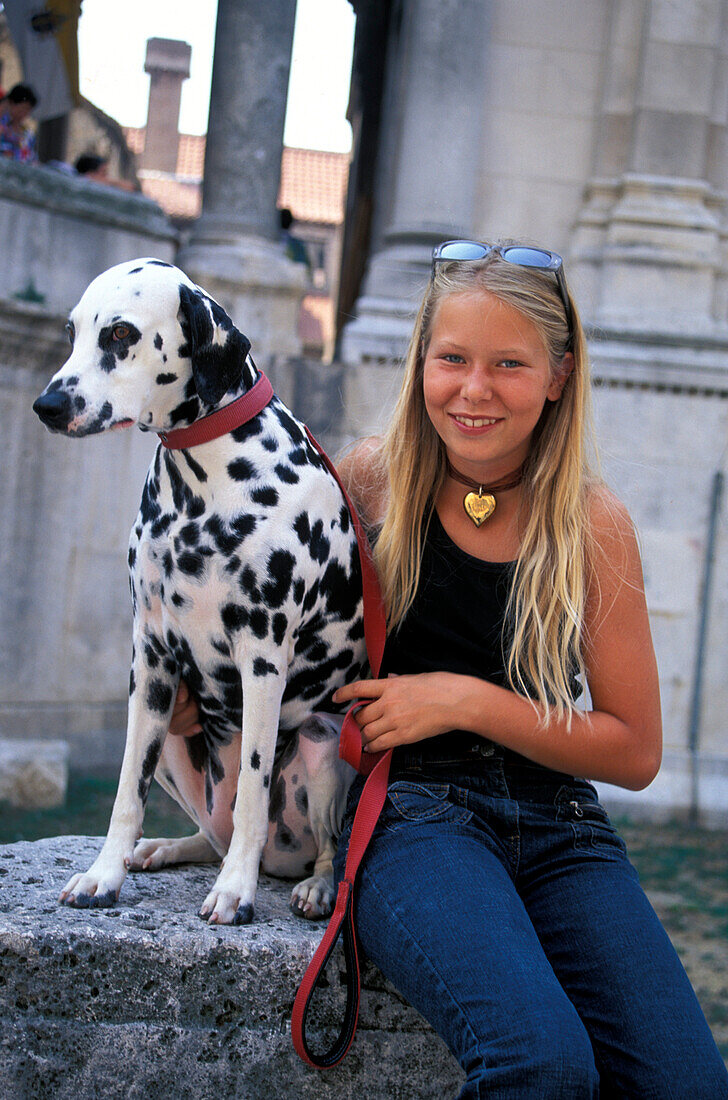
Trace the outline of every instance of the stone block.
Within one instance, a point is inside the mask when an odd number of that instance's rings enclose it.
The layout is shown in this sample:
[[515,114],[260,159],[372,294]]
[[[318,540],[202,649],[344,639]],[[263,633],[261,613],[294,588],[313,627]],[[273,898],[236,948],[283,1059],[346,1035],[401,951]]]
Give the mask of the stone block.
[[67,789],[69,748],[66,742],[58,740],[17,740],[0,738],[0,803],[7,802],[14,807],[29,809],[43,809],[64,805]]
[[[324,1073],[301,1064],[290,1041],[290,1013],[301,977],[323,933],[323,927],[294,918],[288,908],[290,885],[263,876],[259,885],[255,923],[241,928],[208,926],[196,914],[215,876],[211,866],[192,866],[129,876],[115,909],[75,910],[58,906],[55,897],[74,869],[85,869],[102,844],[99,838],[64,837],[0,847],[0,951],[4,981],[0,982],[0,1095],[19,1100],[85,1100],[92,1097],[172,1097],[187,1100],[220,1095],[253,1100],[283,1097],[385,1100],[436,1100],[457,1094],[464,1076],[436,1034],[371,965],[364,968],[359,1031],[344,1063]],[[345,996],[339,976],[343,965],[340,954],[328,963],[325,1003],[313,1004],[311,1038],[315,1049],[323,1049],[335,1034]]]

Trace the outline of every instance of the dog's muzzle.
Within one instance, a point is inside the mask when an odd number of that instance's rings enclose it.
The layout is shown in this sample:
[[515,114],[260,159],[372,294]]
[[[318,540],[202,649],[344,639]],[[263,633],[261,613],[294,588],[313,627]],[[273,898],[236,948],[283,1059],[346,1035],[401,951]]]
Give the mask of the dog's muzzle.
[[73,414],[72,400],[68,394],[60,391],[40,394],[33,405],[33,410],[45,425],[52,430],[62,431],[68,426]]

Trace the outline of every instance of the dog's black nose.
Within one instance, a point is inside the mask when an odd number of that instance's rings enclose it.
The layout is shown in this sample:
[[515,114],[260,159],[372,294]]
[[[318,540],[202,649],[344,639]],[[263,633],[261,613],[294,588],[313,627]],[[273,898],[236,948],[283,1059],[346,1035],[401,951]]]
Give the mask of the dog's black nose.
[[71,420],[72,414],[72,404],[70,396],[66,393],[58,391],[40,394],[33,405],[33,409],[45,425],[54,430],[63,430]]

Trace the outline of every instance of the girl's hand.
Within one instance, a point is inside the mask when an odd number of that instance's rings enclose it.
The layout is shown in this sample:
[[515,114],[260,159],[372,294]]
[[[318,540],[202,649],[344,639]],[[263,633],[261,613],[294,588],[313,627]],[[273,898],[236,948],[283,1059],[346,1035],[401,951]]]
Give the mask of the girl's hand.
[[400,745],[417,742],[458,727],[453,711],[453,702],[457,697],[457,676],[443,672],[423,674],[390,676],[386,679],[355,681],[337,690],[332,698],[338,703],[350,702],[358,699],[367,700],[354,716],[362,732],[364,752],[378,752]]
[[179,686],[169,726],[169,733],[178,736],[190,737],[201,732],[202,728],[199,722],[199,711],[196,703],[190,695],[189,690],[184,680],[181,680]]

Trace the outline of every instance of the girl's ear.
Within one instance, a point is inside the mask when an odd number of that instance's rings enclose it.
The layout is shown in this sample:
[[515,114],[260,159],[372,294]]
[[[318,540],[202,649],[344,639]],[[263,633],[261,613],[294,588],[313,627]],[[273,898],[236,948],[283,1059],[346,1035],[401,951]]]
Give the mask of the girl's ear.
[[547,393],[547,399],[553,401],[557,401],[561,396],[564,386],[574,367],[575,363],[573,352],[567,352],[562,360],[557,373],[554,376],[549,386]]

